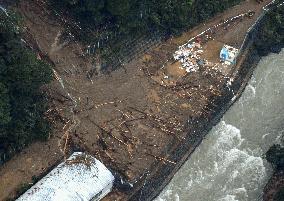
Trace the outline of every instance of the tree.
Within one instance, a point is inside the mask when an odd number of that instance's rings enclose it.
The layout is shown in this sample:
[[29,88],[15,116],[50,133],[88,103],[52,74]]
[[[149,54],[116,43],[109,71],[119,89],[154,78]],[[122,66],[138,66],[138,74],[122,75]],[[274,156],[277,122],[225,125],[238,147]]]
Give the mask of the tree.
[[278,190],[280,191],[278,191],[273,199],[273,201],[283,201],[284,199],[284,187],[283,187]]
[[107,7],[106,5],[107,10],[111,15],[115,16],[124,17],[128,14],[130,7],[130,1],[128,0],[108,0],[107,3]]
[[4,149],[4,153],[0,152],[0,164],[3,156],[14,152],[21,149],[29,143],[36,139],[45,139],[49,135],[50,129],[49,123],[44,118],[44,113],[46,110],[46,101],[40,88],[52,79],[52,72],[50,66],[44,62],[37,59],[37,58],[31,50],[27,49],[21,41],[20,32],[20,27],[16,17],[12,13],[8,16],[0,12],[0,98],[0,149]]
[[269,162],[274,166],[279,169],[284,168],[284,147],[282,147],[278,144],[277,144],[275,145],[274,145],[270,148],[266,154],[266,158],[268,162]]
[[116,0],[66,0],[60,1],[50,0],[53,6],[54,6],[58,9],[72,11],[68,13],[73,15],[76,19],[89,25],[94,24],[99,27],[92,27],[95,29],[102,26],[112,24],[108,29],[117,29],[115,30],[105,30],[108,31],[119,31],[130,36],[135,35],[139,32],[146,34],[154,30],[167,33],[168,34],[179,34],[184,30],[193,25],[207,19],[215,14],[224,10],[227,8],[240,2],[242,0],[194,0]]
[[265,55],[270,52],[271,52],[271,48],[275,47],[279,47],[275,49],[277,49],[280,51],[281,47],[284,43],[284,11],[283,6],[280,6],[275,9],[267,14],[267,19],[266,19],[261,27],[261,30],[259,35],[255,43],[258,50],[259,54],[264,55]]
[[7,123],[11,121],[10,110],[11,110],[9,100],[8,90],[3,83],[0,82],[0,98],[1,96],[0,103],[0,126],[6,125]]

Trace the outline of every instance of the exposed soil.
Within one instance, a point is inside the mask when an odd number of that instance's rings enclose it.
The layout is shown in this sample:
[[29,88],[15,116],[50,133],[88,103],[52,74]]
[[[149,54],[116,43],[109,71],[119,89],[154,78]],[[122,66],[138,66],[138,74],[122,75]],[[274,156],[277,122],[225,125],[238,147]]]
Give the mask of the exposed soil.
[[[64,25],[54,16],[50,16],[47,8],[43,2],[34,0],[22,0],[17,9],[23,15],[27,34],[32,38],[26,38],[28,44],[35,43],[43,54],[47,55],[55,71],[55,79],[45,90],[50,96],[50,117],[54,122],[54,131],[49,141],[45,142],[37,142],[31,145],[0,168],[0,200],[4,200],[15,195],[17,188],[23,183],[31,182],[32,176],[39,175],[73,149],[85,150],[95,156],[113,170],[119,173],[131,182],[137,181],[146,171],[151,170],[156,163],[167,163],[176,161],[167,161],[167,156],[185,137],[191,126],[186,124],[188,118],[198,118],[207,114],[215,108],[211,101],[221,95],[221,89],[230,70],[220,71],[203,67],[200,71],[187,74],[184,70],[179,68],[180,63],[168,61],[176,49],[190,38],[225,19],[253,10],[256,14],[251,18],[246,18],[242,21],[234,23],[225,29],[221,29],[213,36],[214,40],[204,42],[203,46],[205,58],[213,62],[219,62],[219,52],[223,43],[239,47],[243,40],[246,32],[261,12],[261,8],[270,1],[265,1],[260,5],[253,0],[245,2],[220,14],[205,24],[197,27],[185,33],[181,37],[169,39],[156,48],[151,49],[142,57],[124,65],[124,69],[117,70],[108,75],[99,74],[90,78],[86,75],[93,67],[93,58],[83,56],[83,47],[71,38],[63,38]],[[125,194],[113,191],[105,200],[125,200]]]

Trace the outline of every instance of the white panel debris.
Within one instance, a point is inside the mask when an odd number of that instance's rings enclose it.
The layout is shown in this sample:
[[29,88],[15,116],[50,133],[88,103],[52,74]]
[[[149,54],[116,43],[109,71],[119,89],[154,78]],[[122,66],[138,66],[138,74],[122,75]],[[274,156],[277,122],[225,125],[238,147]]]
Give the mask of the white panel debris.
[[30,189],[17,199],[17,201],[83,201],[98,200],[102,199],[105,195],[109,193],[113,187],[114,177],[110,171],[99,161],[93,157],[89,155],[85,154],[81,152],[75,152],[68,160],[60,164],[47,175],[42,179],[38,182]]
[[180,61],[182,66],[188,73],[191,72],[195,72],[199,69],[198,62],[200,60],[200,56],[203,52],[199,43],[198,43],[192,42],[194,43],[188,44],[185,46],[181,46],[180,45],[179,50],[176,51],[173,56],[175,60]]
[[238,55],[239,51],[238,49],[228,45],[224,45],[222,49],[221,50],[220,55],[220,59],[225,62],[225,64],[229,65],[234,64],[236,63],[236,59]]

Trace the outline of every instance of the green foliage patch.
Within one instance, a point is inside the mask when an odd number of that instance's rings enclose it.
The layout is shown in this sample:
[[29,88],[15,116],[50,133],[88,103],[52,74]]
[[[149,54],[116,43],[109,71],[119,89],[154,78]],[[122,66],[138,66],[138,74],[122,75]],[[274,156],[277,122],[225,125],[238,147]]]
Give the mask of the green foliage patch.
[[0,163],[6,159],[11,155],[24,147],[29,143],[36,139],[46,139],[50,131],[50,127],[48,122],[43,117],[46,110],[46,101],[40,89],[45,84],[49,82],[52,78],[52,72],[50,66],[44,62],[37,59],[35,55],[30,50],[26,48],[21,40],[19,21],[16,15],[10,13],[7,17],[4,12],[0,12]]
[[278,169],[284,168],[284,147],[282,147],[278,144],[277,144],[275,145],[274,145],[270,148],[266,154],[266,158],[268,162],[270,162],[272,165]]
[[[115,69],[123,59],[128,59],[133,57],[136,53],[140,51],[139,48],[135,48],[133,44],[142,43],[137,46],[143,49],[143,44],[147,44],[147,40],[151,41],[159,41],[168,37],[178,35],[192,27],[208,19],[217,13],[223,11],[227,8],[237,4],[244,0],[64,0],[60,1],[54,0],[49,0],[51,8],[72,17],[83,29],[74,28],[75,30],[69,27],[67,31],[71,31],[74,36],[79,40],[84,43],[92,46],[91,52],[99,53],[103,61],[102,70],[107,72]],[[125,53],[127,49],[132,54]]]
[[[174,35],[179,34],[183,31],[211,17],[217,13],[223,11],[227,8],[232,6],[242,1],[243,0],[170,0],[61,0],[63,1],[50,0],[52,7],[61,10],[66,11],[84,26],[92,27],[93,30],[99,30],[101,35],[107,32],[110,36],[115,33],[115,38],[127,35],[130,38],[138,34],[143,34],[152,33],[156,31],[164,33],[167,35]],[[87,39],[82,37],[82,41]]]
[[282,187],[276,194],[273,200],[274,201],[283,201],[284,199],[284,187]]
[[259,36],[256,41],[256,46],[259,52],[263,54],[266,54],[272,50],[267,48],[278,46],[279,46],[279,51],[284,42],[284,6],[280,6],[275,9],[274,9],[267,14],[267,19],[262,26]]

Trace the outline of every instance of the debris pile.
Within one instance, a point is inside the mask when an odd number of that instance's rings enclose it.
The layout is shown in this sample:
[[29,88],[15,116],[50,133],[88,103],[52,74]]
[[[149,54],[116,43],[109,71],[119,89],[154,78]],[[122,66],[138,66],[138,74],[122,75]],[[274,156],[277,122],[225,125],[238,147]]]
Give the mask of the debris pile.
[[191,72],[195,72],[199,69],[199,65],[205,64],[203,60],[201,60],[200,56],[203,52],[201,45],[198,43],[193,42],[193,43],[188,44],[185,46],[181,46],[180,45],[179,50],[176,51],[173,56],[176,61],[180,61],[182,65],[182,69],[183,67],[188,73]]
[[225,45],[224,45],[220,53],[220,57],[221,61],[225,63],[227,65],[235,64],[236,63],[236,59],[239,52],[239,50],[238,49],[231,46]]
[[[218,30],[219,28],[223,29],[227,29],[230,25],[230,24],[236,22],[234,21],[241,20],[245,17],[250,17],[254,15],[254,11],[248,11],[247,13],[243,13],[223,21],[209,28],[197,35],[192,38],[186,43],[179,47],[179,49],[175,52],[173,56],[176,61],[180,61],[182,65],[182,68],[186,70],[186,72],[196,72],[199,68],[199,66],[203,66],[205,65],[210,66],[214,66],[213,68],[217,70],[221,66],[226,67],[230,65],[235,63],[235,59],[238,53],[238,49],[226,45],[222,48],[228,49],[231,51],[227,51],[228,58],[224,58],[220,56],[223,62],[216,64],[215,65],[200,57],[203,52],[201,44],[205,43],[210,40],[214,40],[214,35]],[[223,56],[222,52],[221,53]]]

